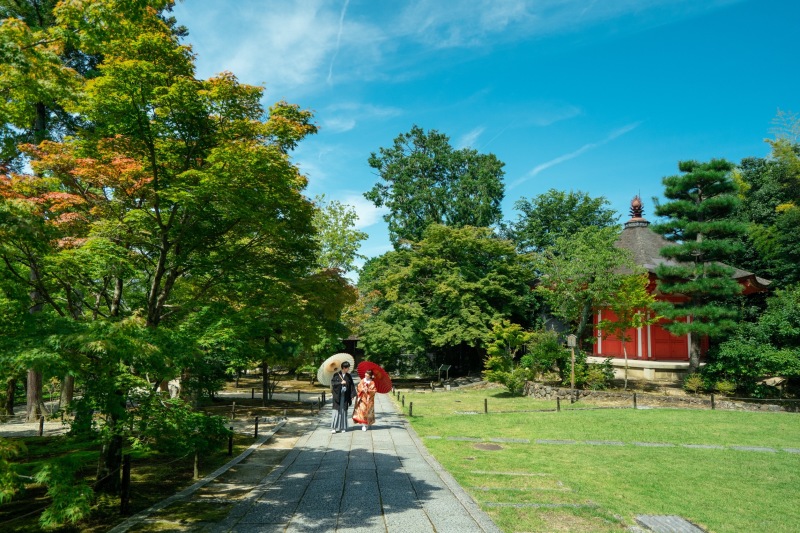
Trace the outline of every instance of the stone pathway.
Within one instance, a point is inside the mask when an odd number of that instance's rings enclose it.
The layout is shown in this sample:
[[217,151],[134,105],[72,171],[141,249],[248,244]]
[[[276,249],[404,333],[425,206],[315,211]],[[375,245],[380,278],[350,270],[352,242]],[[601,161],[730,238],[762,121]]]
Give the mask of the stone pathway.
[[111,533],[155,531],[230,532],[306,531],[375,532],[500,532],[493,522],[427,451],[388,397],[379,394],[376,403],[377,424],[367,432],[354,428],[345,433],[330,434],[330,407],[302,422],[290,420],[267,443],[254,446],[249,455],[215,478],[159,504],[116,527]]

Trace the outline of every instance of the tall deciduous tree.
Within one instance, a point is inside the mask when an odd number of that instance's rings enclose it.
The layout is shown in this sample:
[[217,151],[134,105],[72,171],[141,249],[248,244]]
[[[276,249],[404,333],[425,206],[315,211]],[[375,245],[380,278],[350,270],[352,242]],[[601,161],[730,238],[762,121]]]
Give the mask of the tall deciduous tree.
[[391,147],[383,148],[369,157],[369,165],[376,170],[381,179],[365,196],[377,206],[386,206],[390,212],[384,217],[388,224],[391,242],[397,247],[403,241],[421,241],[425,229],[434,223],[455,227],[471,226],[486,227],[499,223],[501,216],[500,203],[504,197],[503,164],[492,154],[479,154],[476,150],[467,148],[456,150],[449,144],[449,137],[435,130],[426,131],[415,125],[409,132],[398,136]]
[[316,208],[313,221],[320,247],[318,266],[322,269],[336,269],[347,272],[356,270],[356,260],[363,260],[367,258],[359,253],[360,243],[368,237],[366,233],[355,228],[358,216],[354,208],[335,200],[327,200],[323,194],[315,198],[315,204]]
[[[521,324],[527,316],[529,282],[533,275],[532,266],[527,256],[517,254],[511,241],[496,238],[489,229],[469,226],[457,228],[434,224],[426,230],[423,239],[408,249],[390,252],[366,266],[359,286],[367,301],[366,308],[370,315],[363,325],[361,337],[366,352],[377,357],[390,356],[389,362],[402,353],[424,354],[433,351],[452,355],[454,364],[461,359],[462,370],[480,368],[480,350],[493,323],[505,319]],[[461,358],[462,353],[471,355]]]
[[613,276],[617,287],[611,290],[602,306],[612,311],[616,318],[612,320],[601,320],[597,328],[604,333],[604,337],[613,336],[622,341],[623,355],[625,361],[624,378],[624,388],[627,389],[628,379],[628,357],[626,344],[631,340],[630,330],[642,327],[656,322],[659,318],[650,313],[650,309],[655,301],[655,297],[648,289],[650,281],[646,272],[639,275]]
[[734,165],[724,160],[712,160],[706,163],[691,161],[680,162],[678,166],[682,174],[664,177],[665,195],[670,201],[656,207],[655,213],[667,219],[664,223],[654,225],[653,229],[676,245],[662,249],[661,254],[673,262],[660,265],[656,270],[659,291],[666,294],[682,295],[685,299],[679,302],[659,301],[653,306],[659,314],[671,320],[664,328],[676,335],[690,334],[690,372],[696,371],[699,366],[701,337],[707,336],[711,339],[718,339],[729,333],[736,324],[738,312],[732,301],[741,291],[741,286],[732,278],[733,268],[726,265],[740,248],[736,237],[744,231],[744,225],[732,218],[739,204],[731,174]]
[[616,225],[617,213],[608,207],[609,203],[604,197],[592,198],[586,193],[579,191],[567,192],[552,189],[531,199],[522,198],[516,202],[514,208],[521,212],[517,220],[507,225],[504,230],[508,237],[516,242],[520,252],[540,252],[554,245],[557,237],[573,235],[583,228],[591,226],[599,228],[610,227]]
[[739,214],[749,225],[743,259],[752,262],[752,266],[738,265],[767,276],[779,287],[786,286],[800,282],[800,237],[796,229],[800,223],[800,120],[794,115],[782,113],[777,118],[784,126],[776,131],[776,137],[767,141],[773,147],[770,157],[763,159],[752,158],[743,160],[739,170],[735,176],[741,190],[742,209]]
[[581,343],[585,339],[593,305],[602,305],[612,299],[615,291],[619,288],[620,277],[637,271],[629,253],[613,245],[619,235],[615,227],[600,228],[586,227],[571,236],[559,236],[553,245],[538,255],[536,265],[541,277],[536,290],[546,301],[552,314],[562,320],[571,330],[575,331]]
[[[79,97],[64,104],[67,111],[92,127],[78,128],[71,137],[26,147],[34,174],[14,174],[0,181],[0,246],[5,276],[35,293],[34,303],[46,312],[70,320],[74,330],[53,337],[53,345],[69,351],[69,364],[87,380],[84,400],[105,415],[104,433],[105,449],[98,476],[113,490],[119,477],[106,475],[117,471],[126,424],[124,404],[127,392],[147,374],[159,380],[175,377],[214,343],[200,345],[180,328],[189,316],[205,306],[222,302],[223,288],[247,279],[287,281],[309,275],[314,268],[317,250],[312,222],[313,206],[302,194],[307,182],[290,160],[289,151],[315,129],[309,112],[281,101],[266,113],[261,104],[263,89],[245,85],[228,73],[206,80],[195,79],[192,51],[181,45],[171,23],[159,14],[171,1],[76,0],[57,4],[58,31],[71,35],[85,54],[102,57],[94,77],[82,81]],[[324,292],[326,285],[320,282],[313,290]],[[35,41],[31,46],[49,46],[48,42]]]

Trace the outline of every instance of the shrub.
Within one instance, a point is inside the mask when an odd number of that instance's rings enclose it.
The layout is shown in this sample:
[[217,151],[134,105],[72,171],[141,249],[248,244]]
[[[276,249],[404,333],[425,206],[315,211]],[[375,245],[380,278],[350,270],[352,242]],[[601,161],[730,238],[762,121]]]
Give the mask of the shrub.
[[716,391],[721,394],[728,395],[732,395],[736,389],[736,385],[732,381],[726,380],[722,380],[717,382],[715,386]]
[[484,377],[487,381],[499,383],[505,386],[510,394],[514,396],[520,396],[524,390],[525,382],[531,379],[531,370],[521,367],[517,367],[510,371],[496,370],[489,370],[484,372]]
[[570,351],[564,347],[557,332],[550,330],[542,330],[531,332],[529,341],[526,343],[527,353],[521,358],[520,362],[521,366],[530,369],[537,376],[544,374],[554,369],[558,369],[562,371],[562,377],[565,367],[569,372]]
[[686,376],[684,380],[683,387],[686,391],[696,394],[704,389],[704,382],[702,376],[697,373],[693,373]]
[[606,358],[602,364],[587,365],[583,378],[583,387],[592,390],[603,390],[607,388],[611,382],[614,376],[613,366],[610,358]]

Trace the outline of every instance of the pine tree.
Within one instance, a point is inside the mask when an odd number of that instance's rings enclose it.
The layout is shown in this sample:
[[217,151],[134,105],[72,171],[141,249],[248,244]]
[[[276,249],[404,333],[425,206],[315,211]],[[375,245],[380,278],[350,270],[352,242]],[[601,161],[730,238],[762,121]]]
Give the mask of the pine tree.
[[695,372],[699,366],[701,337],[707,336],[711,340],[719,338],[734,328],[738,317],[737,307],[731,302],[741,291],[741,286],[731,277],[734,269],[723,263],[735,254],[739,245],[736,239],[744,230],[744,225],[733,218],[739,204],[735,185],[731,175],[734,165],[728,161],[715,159],[708,162],[686,161],[678,163],[681,174],[663,178],[666,196],[670,201],[656,207],[655,214],[667,218],[666,222],[652,226],[654,230],[676,245],[661,249],[661,255],[670,260],[657,268],[658,290],[664,294],[685,296],[684,300],[678,302],[662,301],[653,305],[657,313],[673,321],[664,327],[675,335],[690,334],[691,343],[689,372]]

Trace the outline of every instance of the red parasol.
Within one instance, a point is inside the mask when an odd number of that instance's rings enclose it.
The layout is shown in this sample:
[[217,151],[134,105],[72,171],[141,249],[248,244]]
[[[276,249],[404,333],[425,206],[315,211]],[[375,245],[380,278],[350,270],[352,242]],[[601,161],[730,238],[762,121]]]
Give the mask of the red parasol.
[[385,394],[390,392],[392,389],[392,383],[389,374],[378,364],[368,361],[363,361],[357,365],[357,372],[359,377],[363,379],[367,370],[372,370],[374,378],[373,380],[375,384],[377,392]]

